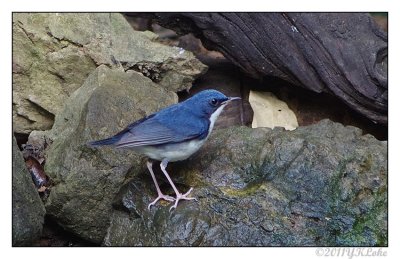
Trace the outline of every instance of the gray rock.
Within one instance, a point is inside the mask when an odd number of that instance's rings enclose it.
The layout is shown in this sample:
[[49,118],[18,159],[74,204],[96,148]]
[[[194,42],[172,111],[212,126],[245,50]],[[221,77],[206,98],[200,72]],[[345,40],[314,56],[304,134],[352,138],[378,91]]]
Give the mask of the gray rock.
[[12,246],[29,246],[41,235],[44,221],[45,209],[28,171],[21,153],[17,145],[15,138],[13,136],[12,179]]
[[[150,245],[165,246],[381,246],[387,246],[387,142],[380,142],[370,135],[362,135],[361,130],[325,120],[315,125],[299,128],[293,131],[285,131],[279,127],[273,130],[258,128],[237,127],[216,131],[201,150],[187,161],[172,164],[167,168],[181,191],[185,192],[191,186],[195,187],[191,195],[198,198],[199,202],[189,201],[182,201],[176,210],[169,214],[170,203],[165,202],[159,203],[149,211],[146,206],[156,195],[151,178],[144,167],[138,176],[124,185],[114,200],[114,210],[111,216],[111,223],[103,243],[107,246],[146,246]],[[173,193],[159,171],[162,190],[168,194]]]
[[[46,160],[45,171],[55,183],[46,204],[47,213],[66,229],[87,240],[97,243],[101,243],[107,231],[112,210],[112,201],[124,182],[135,176],[144,165],[141,157],[132,152],[107,148],[92,149],[87,146],[87,142],[111,136],[124,128],[130,123],[150,114],[164,107],[177,102],[177,95],[161,87],[137,72],[111,69],[102,65],[89,75],[85,83],[66,100],[63,110],[56,117],[54,125],[51,131],[42,133],[52,143],[46,151],[47,156]],[[40,134],[34,133],[35,138],[40,140]]]
[[49,130],[53,124],[55,115],[62,109],[65,99],[81,86],[87,77],[97,66],[104,64],[110,67],[122,67],[126,70],[134,70],[139,71],[164,87],[176,91],[190,88],[192,81],[206,71],[206,66],[196,59],[192,53],[175,47],[171,47],[155,42],[155,34],[148,32],[140,32],[134,31],[122,15],[117,13],[14,13],[13,18],[13,119],[14,131],[20,133],[28,133],[34,130]]

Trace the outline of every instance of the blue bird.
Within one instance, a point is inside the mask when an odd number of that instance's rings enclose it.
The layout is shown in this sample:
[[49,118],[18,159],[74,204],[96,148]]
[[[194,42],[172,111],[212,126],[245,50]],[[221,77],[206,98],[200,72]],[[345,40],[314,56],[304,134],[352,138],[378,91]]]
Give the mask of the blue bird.
[[[89,145],[93,147],[99,146],[110,145],[119,148],[129,148],[150,158],[147,163],[148,170],[149,170],[157,190],[158,196],[155,200],[148,205],[148,210],[161,199],[175,203],[169,210],[176,208],[180,200],[196,200],[196,198],[188,197],[193,188],[184,194],[179,192],[166,170],[168,162],[180,161],[186,159],[200,149],[210,135],[214,126],[215,122],[225,106],[233,100],[241,99],[238,97],[228,97],[216,90],[205,90],[184,101],[170,106],[135,122],[114,136],[102,140],[90,142]],[[176,198],[163,194],[160,189],[152,169],[152,160],[161,161],[160,166],[162,171],[165,175],[172,187],[176,195]]]

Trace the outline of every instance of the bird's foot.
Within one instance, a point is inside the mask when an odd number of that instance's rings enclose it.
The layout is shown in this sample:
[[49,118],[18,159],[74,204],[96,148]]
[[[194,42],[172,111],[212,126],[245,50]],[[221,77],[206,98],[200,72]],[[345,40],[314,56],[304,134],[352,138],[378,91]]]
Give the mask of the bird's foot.
[[172,196],[165,195],[161,193],[159,193],[158,197],[152,202],[148,205],[148,209],[150,210],[151,206],[155,205],[155,204],[161,199],[172,202],[175,201],[175,198],[171,197]]
[[172,207],[168,210],[171,211],[172,209],[176,209],[176,208],[178,204],[179,200],[193,200],[197,201],[197,198],[191,197],[187,197],[187,195],[189,195],[193,189],[193,187],[189,189],[189,191],[184,194],[178,193],[176,199],[175,197],[175,202],[173,206],[170,206]]

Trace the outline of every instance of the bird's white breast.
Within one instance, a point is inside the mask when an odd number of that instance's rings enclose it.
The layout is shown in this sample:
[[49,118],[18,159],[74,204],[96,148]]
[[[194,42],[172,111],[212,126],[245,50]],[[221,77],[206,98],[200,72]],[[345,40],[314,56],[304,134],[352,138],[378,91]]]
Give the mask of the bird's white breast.
[[222,105],[210,116],[210,124],[209,131],[207,137],[208,138],[212,131],[215,123],[218,117],[221,113],[226,105],[228,104],[226,103]]

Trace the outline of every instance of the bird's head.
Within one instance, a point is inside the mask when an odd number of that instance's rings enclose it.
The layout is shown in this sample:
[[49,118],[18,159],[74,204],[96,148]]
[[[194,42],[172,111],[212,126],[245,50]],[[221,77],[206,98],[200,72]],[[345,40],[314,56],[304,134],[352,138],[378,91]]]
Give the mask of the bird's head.
[[232,101],[235,100],[242,99],[239,97],[228,97],[216,90],[205,90],[198,93],[186,101],[187,104],[194,113],[208,118],[213,121],[217,120],[216,119],[222,111],[225,106]]

